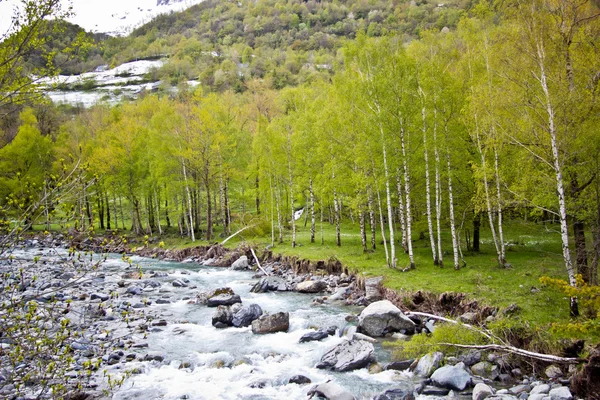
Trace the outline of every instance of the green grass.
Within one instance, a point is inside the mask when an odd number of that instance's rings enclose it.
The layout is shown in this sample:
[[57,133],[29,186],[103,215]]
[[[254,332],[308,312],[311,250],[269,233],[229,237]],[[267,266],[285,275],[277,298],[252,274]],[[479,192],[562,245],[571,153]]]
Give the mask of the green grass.
[[[462,245],[466,266],[457,271],[453,269],[452,249],[448,233],[443,237],[444,259],[445,268],[440,268],[433,265],[428,238],[419,239],[420,232],[414,232],[413,241],[416,269],[405,272],[400,271],[409,264],[409,259],[400,246],[396,246],[398,265],[396,270],[387,267],[379,229],[377,233],[377,250],[363,254],[358,224],[347,223],[342,226],[342,247],[335,246],[335,226],[323,223],[324,244],[321,244],[321,227],[317,224],[316,243],[310,243],[310,229],[301,222],[297,228],[297,247],[291,248],[291,233],[286,230],[283,243],[275,243],[272,252],[315,260],[325,260],[335,257],[352,271],[369,276],[385,276],[385,286],[395,290],[408,292],[423,290],[439,293],[449,291],[466,293],[473,299],[487,305],[503,308],[515,302],[522,310],[519,317],[536,327],[545,327],[554,322],[565,322],[569,320],[568,299],[556,291],[540,286],[539,277],[544,276],[567,279],[562,257],[560,238],[557,225],[545,225],[515,220],[504,224],[505,241],[510,244],[507,248],[507,259],[513,268],[506,269],[497,267],[496,255],[489,230],[481,229],[481,252],[472,254],[466,253],[464,239]],[[263,223],[255,228],[245,231],[228,241],[226,246],[233,247],[245,242],[262,249],[272,243],[268,224]],[[205,241],[197,240],[193,244],[189,238],[181,238],[173,228],[159,239],[168,247],[174,249],[209,244]],[[223,241],[221,227],[215,227],[215,238],[211,243]],[[141,243],[142,239],[129,242],[134,246]]]

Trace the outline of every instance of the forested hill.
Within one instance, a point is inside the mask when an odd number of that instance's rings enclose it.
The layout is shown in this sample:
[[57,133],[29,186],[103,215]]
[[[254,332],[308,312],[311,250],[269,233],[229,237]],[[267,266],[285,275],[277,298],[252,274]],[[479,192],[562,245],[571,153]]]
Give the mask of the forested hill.
[[205,86],[218,91],[234,88],[239,91],[244,89],[243,80],[271,76],[275,88],[304,83],[323,73],[327,74],[340,59],[338,51],[345,42],[356,37],[357,32],[365,32],[367,36],[397,35],[405,42],[418,37],[422,31],[431,29],[438,32],[443,29],[454,28],[470,4],[453,0],[442,4],[432,1],[395,1],[383,0],[313,1],[291,0],[286,2],[273,0],[241,1],[208,0],[182,12],[162,15],[134,31],[129,37],[112,39],[104,43],[104,56],[112,65],[138,58],[171,55],[171,60],[157,76],[175,85],[182,81],[199,78]]

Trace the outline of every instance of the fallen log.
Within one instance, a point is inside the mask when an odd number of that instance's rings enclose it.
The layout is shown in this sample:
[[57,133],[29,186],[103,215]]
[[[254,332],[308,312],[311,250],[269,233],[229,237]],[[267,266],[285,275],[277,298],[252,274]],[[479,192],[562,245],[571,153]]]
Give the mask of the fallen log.
[[[546,362],[568,364],[578,364],[586,361],[584,359],[578,358],[564,357],[534,352],[522,349],[505,343],[499,344],[494,343],[482,345],[470,345],[447,343],[438,343],[441,345],[453,346],[458,348],[462,348],[480,350],[491,350],[504,352]],[[502,342],[503,341],[491,333],[475,327],[471,325],[462,323],[458,321],[428,313],[418,312],[410,312],[406,315],[414,315],[442,321],[462,326],[470,330],[480,334],[491,341],[498,341]]]

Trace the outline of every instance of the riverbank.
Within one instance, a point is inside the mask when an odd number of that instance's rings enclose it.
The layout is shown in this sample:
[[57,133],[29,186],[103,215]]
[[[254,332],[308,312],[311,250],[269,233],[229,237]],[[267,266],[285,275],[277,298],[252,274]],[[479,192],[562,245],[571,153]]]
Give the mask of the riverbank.
[[[278,278],[277,284],[271,286],[271,291],[297,291],[299,283],[310,282],[315,289],[308,290],[315,305],[338,303],[363,306],[388,298],[405,310],[412,305],[422,311],[439,312],[443,315],[457,315],[472,319],[465,322],[475,323],[498,313],[497,309],[479,306],[477,302],[462,294],[447,294],[436,296],[422,291],[414,293],[410,299],[382,286],[380,279],[349,275],[347,269],[337,260],[322,261],[318,262],[276,255],[269,251],[260,252],[257,257],[264,271],[259,270],[249,247],[226,249],[221,246],[200,246],[192,248],[169,250],[144,246],[128,252],[126,243],[116,241],[111,244],[111,249],[119,248],[129,254],[163,260],[184,261],[184,268],[196,268],[201,265],[217,265],[223,268],[244,259],[246,263],[241,269],[252,268],[257,271],[255,286],[269,290],[270,281],[266,274]],[[124,322],[129,332],[122,331],[123,337],[134,337],[136,333],[145,337],[166,324],[171,325],[174,321],[166,315],[148,315],[145,311],[154,304],[170,304],[171,299],[164,298],[164,293],[158,298],[152,298],[152,293],[159,294],[165,287],[157,284],[154,280],[167,279],[172,288],[193,293],[197,288],[187,283],[187,274],[181,271],[172,276],[163,276],[152,269],[148,270],[144,267],[138,270],[134,263],[120,266],[118,282],[114,276],[107,281],[106,270],[102,279],[112,287],[96,286],[96,293],[87,292],[90,302],[85,309],[90,311],[90,305],[102,303],[102,309],[110,310],[107,321],[117,321],[118,328],[113,325],[107,325],[102,310],[98,314],[99,320],[92,324],[95,333],[123,329]],[[447,395],[454,387],[429,385],[428,375],[443,364],[457,365],[468,374],[470,384],[465,386],[462,395],[470,397],[472,388],[478,383],[505,389],[504,395],[525,398],[521,393],[538,394],[549,394],[551,390],[566,386],[573,371],[555,366],[550,369],[552,376],[544,377],[551,384],[548,391],[543,393],[546,386],[533,390],[544,383],[526,370],[521,369],[516,362],[496,353],[479,351],[465,352],[459,359],[452,350],[443,356],[434,352],[420,360],[431,358],[438,364],[425,374],[421,373],[422,378],[416,382],[415,392],[425,395]],[[101,357],[101,364],[114,365],[130,362],[139,357],[146,362],[158,361],[152,355],[128,356],[122,349]],[[105,247],[111,240],[96,238],[76,241],[72,244],[88,249]],[[434,331],[435,320],[417,319],[418,331]],[[65,244],[60,239],[47,237],[33,246]],[[405,369],[412,364],[412,371],[418,371],[418,364],[425,361],[404,360],[397,364]],[[182,296],[181,301],[197,303],[202,296],[189,294]],[[77,299],[83,300],[81,295],[63,293],[61,301]],[[124,343],[124,348],[144,348],[143,342],[136,344],[135,340]],[[125,305],[127,320],[118,318],[113,310],[122,310]],[[391,370],[389,365],[372,366],[375,374],[379,368]],[[136,303],[121,300],[139,297],[145,299]],[[169,356],[162,353],[161,364]],[[113,303],[113,295],[122,302]]]

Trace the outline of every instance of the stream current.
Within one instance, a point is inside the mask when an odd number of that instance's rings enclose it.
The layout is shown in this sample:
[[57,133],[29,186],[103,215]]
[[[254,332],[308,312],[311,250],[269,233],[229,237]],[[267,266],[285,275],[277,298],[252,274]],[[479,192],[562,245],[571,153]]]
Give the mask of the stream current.
[[[134,257],[134,262],[140,265],[144,271],[164,272],[163,276],[152,279],[160,281],[161,286],[153,291],[146,291],[141,295],[153,303],[147,307],[147,313],[168,322],[166,326],[154,328],[146,335],[140,334],[138,338],[148,344],[148,348],[136,349],[138,361],[147,353],[164,356],[163,362],[127,362],[126,369],[137,368],[140,373],[130,376],[112,397],[116,400],[150,399],[307,399],[307,393],[313,385],[331,380],[353,393],[357,399],[370,399],[376,394],[394,385],[394,381],[408,379],[407,373],[388,371],[372,374],[365,368],[349,372],[340,373],[314,368],[325,352],[345,339],[340,334],[348,324],[345,319],[348,314],[360,312],[360,308],[331,304],[324,305],[313,303],[314,295],[286,292],[251,293],[250,289],[258,280],[251,271],[234,271],[228,269],[154,260]],[[264,312],[273,313],[286,310],[290,316],[289,331],[262,335],[253,334],[250,327],[219,329],[212,326],[212,316],[216,309],[199,304],[190,304],[189,298],[200,292],[228,286],[241,296],[242,304],[258,304]],[[299,343],[300,336],[314,329],[338,326],[338,333],[321,341]],[[106,271],[105,283],[121,280],[119,275],[111,276],[109,271],[121,269],[125,263],[116,256],[108,259],[104,267]],[[377,362],[384,364],[389,361],[390,351],[375,343]],[[288,381],[294,375],[303,375],[311,379],[311,384],[299,385]],[[187,281],[188,288],[176,288],[171,284],[176,279]],[[155,304],[158,298],[169,299],[170,304]],[[113,367],[112,373],[118,372],[115,368],[125,368],[121,365]]]

